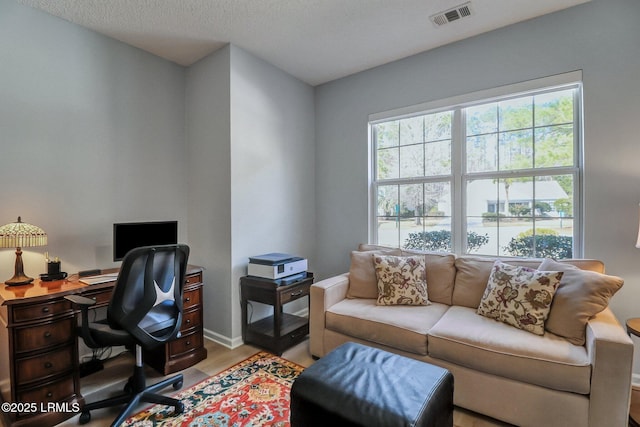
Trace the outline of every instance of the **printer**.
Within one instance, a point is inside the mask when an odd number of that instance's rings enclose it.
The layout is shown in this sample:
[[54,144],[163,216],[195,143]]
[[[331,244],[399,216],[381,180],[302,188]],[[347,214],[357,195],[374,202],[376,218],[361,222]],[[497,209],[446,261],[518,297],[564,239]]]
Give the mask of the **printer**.
[[[306,273],[308,265],[307,259],[284,253],[270,253],[251,257],[249,257],[248,271],[248,275],[274,280],[288,278],[291,276],[299,276],[302,278],[306,277]],[[293,279],[298,277],[291,277]]]

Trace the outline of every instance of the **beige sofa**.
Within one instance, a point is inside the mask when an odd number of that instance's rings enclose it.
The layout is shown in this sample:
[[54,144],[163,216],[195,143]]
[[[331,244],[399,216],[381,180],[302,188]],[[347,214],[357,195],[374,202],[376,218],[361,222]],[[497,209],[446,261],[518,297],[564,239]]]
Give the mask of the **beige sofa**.
[[[321,357],[342,343],[353,341],[387,350],[447,368],[453,373],[455,381],[454,401],[456,405],[512,424],[524,426],[591,426],[606,427],[627,426],[632,372],[633,344],[608,307],[585,320],[586,325],[583,330],[584,344],[575,344],[566,338],[547,331],[540,336],[477,314],[477,310],[495,259],[397,250],[360,244],[360,251],[352,253],[351,272],[316,282],[311,288],[310,309],[310,349],[313,356]],[[367,264],[367,258],[381,251],[396,255],[424,256],[426,260],[426,279],[430,306],[377,306],[370,282],[376,278],[373,263]],[[580,267],[579,273],[607,278],[613,277],[584,271],[604,273],[603,262],[591,260],[567,260],[562,262]],[[609,297],[616,291],[598,293],[599,282],[583,285],[595,293],[596,302],[607,306]],[[507,259],[506,263],[538,268],[542,260]],[[572,306],[570,314],[585,314],[580,307]],[[580,299],[569,293],[570,305]]]

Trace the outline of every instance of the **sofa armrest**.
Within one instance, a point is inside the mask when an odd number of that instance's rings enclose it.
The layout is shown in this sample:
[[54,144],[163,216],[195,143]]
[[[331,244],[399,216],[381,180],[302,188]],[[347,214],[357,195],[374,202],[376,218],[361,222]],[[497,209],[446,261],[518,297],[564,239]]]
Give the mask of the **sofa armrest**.
[[631,391],[633,356],[633,343],[609,307],[595,316],[588,322],[586,330],[586,348],[591,361],[592,368],[590,401],[589,426],[626,426],[628,422],[628,415]]
[[310,351],[313,356],[320,357],[324,355],[324,345],[325,313],[330,307],[346,298],[349,282],[349,273],[344,274],[325,279],[313,284],[310,289],[310,312],[309,316],[310,328],[309,334],[310,346]]

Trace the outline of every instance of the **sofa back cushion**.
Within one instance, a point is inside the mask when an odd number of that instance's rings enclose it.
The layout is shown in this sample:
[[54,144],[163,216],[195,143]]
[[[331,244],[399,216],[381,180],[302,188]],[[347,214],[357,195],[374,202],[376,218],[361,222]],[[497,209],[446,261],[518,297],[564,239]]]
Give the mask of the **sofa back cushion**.
[[398,249],[386,249],[362,251],[352,251],[351,256],[351,261],[349,273],[349,286],[347,292],[347,298],[361,298],[378,299],[378,292],[377,279],[374,264],[374,255],[379,254],[400,256],[402,252]]
[[[431,252],[415,250],[405,250],[370,244],[360,244],[358,250],[351,254],[350,283],[347,298],[377,298],[376,276],[371,254],[380,252],[386,255],[404,256],[425,255],[425,262],[427,290],[430,301],[449,305],[452,305],[452,297],[456,273],[455,266],[455,255],[448,253]],[[364,269],[358,272],[358,268],[354,269],[354,260]],[[352,292],[352,283],[354,271],[356,280],[355,287]]]
[[452,305],[452,298],[456,273],[455,264],[455,255],[448,253],[429,252],[414,250],[402,250],[402,256],[408,256],[423,255],[425,259],[426,279],[428,295],[431,302],[436,302],[449,305]]
[[[467,256],[460,256],[455,259],[456,274],[455,277],[455,284],[453,294],[452,305],[458,305],[473,308],[477,308],[487,285],[492,268],[496,260],[501,258],[489,257]],[[564,263],[572,265],[584,270],[594,271],[600,273],[604,273],[604,265],[601,261],[586,259],[572,259],[568,260],[561,260],[560,263]],[[531,258],[505,258],[501,260],[509,265],[522,266],[537,269],[540,265],[543,259]]]
[[[452,301],[453,305],[457,305],[477,309],[481,300],[486,288],[492,269],[497,258],[466,256],[461,256],[455,259],[456,275]],[[522,266],[536,269],[540,264],[542,259],[515,258],[503,259],[503,262],[516,266]]]
[[587,271],[579,268],[573,263],[562,263],[548,259],[543,261],[539,268],[541,270],[555,270],[564,272],[560,285],[556,292],[545,327],[548,331],[565,338],[570,342],[576,345],[584,345],[586,337],[585,333],[586,325],[589,319],[603,310],[609,305],[609,299],[623,286],[624,280],[618,277],[605,275],[595,271]]

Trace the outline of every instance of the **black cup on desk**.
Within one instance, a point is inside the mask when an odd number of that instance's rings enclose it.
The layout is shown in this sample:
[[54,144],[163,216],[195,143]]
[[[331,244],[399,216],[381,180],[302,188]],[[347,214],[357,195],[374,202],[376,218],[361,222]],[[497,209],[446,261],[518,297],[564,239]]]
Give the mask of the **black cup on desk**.
[[61,261],[50,261],[46,263],[47,269],[47,273],[39,275],[42,281],[54,281],[61,280],[67,277],[67,272],[61,272]]
[[59,261],[49,261],[47,264],[47,274],[50,276],[55,276],[60,274],[61,262]]

